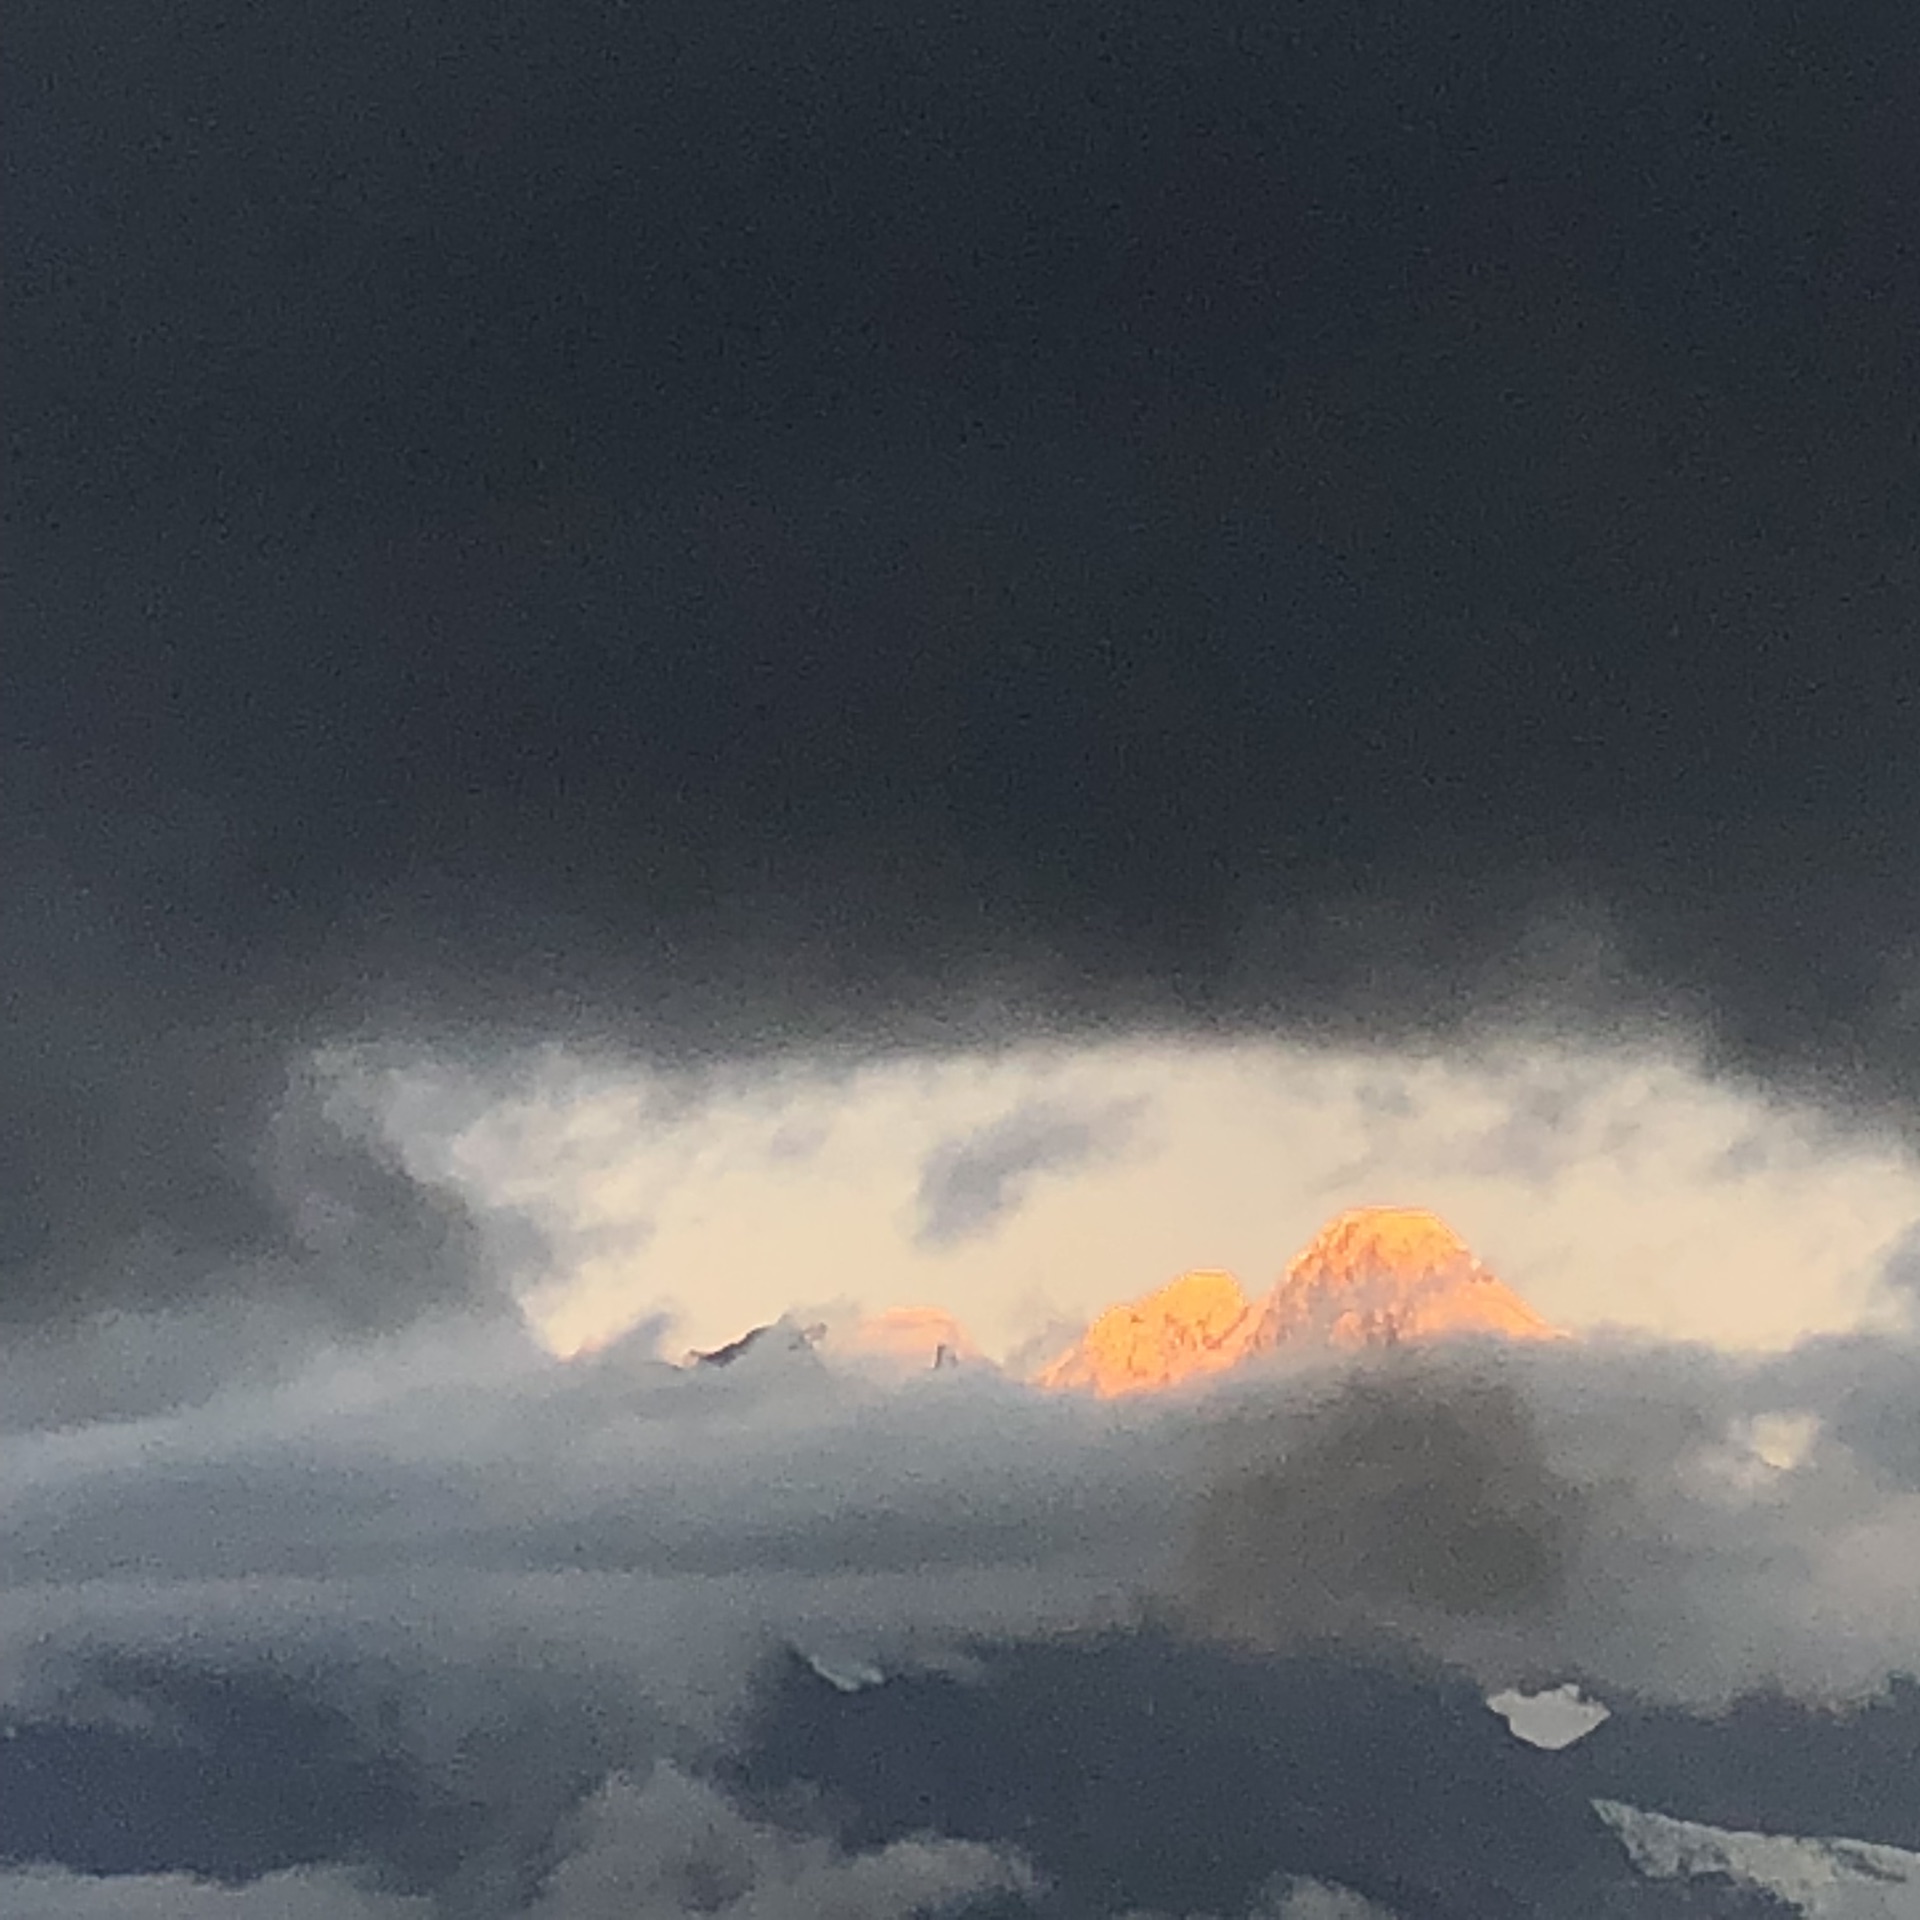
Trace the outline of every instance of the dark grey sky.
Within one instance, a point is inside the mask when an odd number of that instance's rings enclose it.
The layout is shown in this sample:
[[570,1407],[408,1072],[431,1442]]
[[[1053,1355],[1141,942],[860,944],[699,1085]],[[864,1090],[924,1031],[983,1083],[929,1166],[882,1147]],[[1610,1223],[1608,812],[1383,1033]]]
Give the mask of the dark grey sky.
[[[11,1311],[129,1288],[166,1296],[230,1254],[377,1320],[285,1221],[256,1164],[287,1061],[314,1039],[404,1025],[614,1032],[680,1050],[921,1030],[988,977],[1027,1019],[1275,1020],[1376,1030],[1457,1020],[1528,973],[1543,916],[1591,915],[1631,993],[1699,1016],[1728,1057],[1868,1100],[1920,1098],[1916,594],[1920,33],[1900,5],[1816,13],[1776,0],[1519,8],[1085,5],[424,4],[324,14],[190,0],[160,8],[23,3],[10,14],[0,206],[8,437],[0,923],[10,1031],[0,1048],[0,1300]],[[384,1235],[444,1234],[404,1187],[356,1170],[346,1213]]]
[[[0,539],[0,1587],[0,1903],[208,1914],[217,1896],[162,1869],[248,1881],[239,1912],[474,1915],[905,1914],[974,1890],[973,1915],[1254,1911],[1271,1872],[1343,1881],[1401,1918],[1779,1912],[1755,1888],[1641,1882],[1587,1803],[1596,1791],[1727,1824],[1913,1843],[1912,1686],[1837,1718],[1806,1702],[1912,1665],[1913,1342],[1857,1335],[1752,1366],[1681,1348],[1543,1348],[1482,1434],[1423,1399],[1357,1426],[1275,1394],[1274,1466],[1219,1494],[1203,1411],[1128,1422],[963,1368],[881,1394],[818,1365],[677,1372],[646,1357],[659,1325],[564,1366],[501,1313],[522,1255],[330,1109],[316,1048],[425,1040],[449,1071],[512,1038],[683,1061],[774,1050],[944,1046],[1048,1028],[1406,1036],[1527,1012],[1677,1018],[1716,1064],[1920,1124],[1920,249],[1920,31],[1907,4],[1068,0],[432,0],[328,9],[272,0],[15,0],[0,63],[0,326],[7,467]],[[912,1220],[946,1246],[1126,1136],[1136,1110],[1042,1102],[968,1120],[928,1163]],[[1480,1685],[1574,1676],[1616,1708],[1594,1742],[1552,1757],[1509,1742]],[[1809,1452],[1791,1471],[1760,1459],[1755,1433],[1803,1413]],[[1295,1647],[1301,1593],[1366,1645]],[[1236,1612],[1265,1654],[1199,1644],[1210,1610]],[[1170,1612],[1174,1626],[1063,1643],[1056,1629]],[[818,1676],[874,1655],[894,1677],[848,1695]],[[1013,1898],[1017,1846],[1051,1885]]]

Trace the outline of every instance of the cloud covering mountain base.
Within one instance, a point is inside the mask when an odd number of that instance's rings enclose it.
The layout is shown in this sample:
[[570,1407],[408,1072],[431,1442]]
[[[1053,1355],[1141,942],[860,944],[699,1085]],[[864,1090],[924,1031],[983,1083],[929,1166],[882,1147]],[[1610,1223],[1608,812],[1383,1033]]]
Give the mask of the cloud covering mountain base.
[[[876,1914],[948,1897],[1047,1905],[1062,1913],[1249,1913],[1282,1875],[1327,1883],[1405,1917],[1700,1912],[1708,1891],[1645,1884],[1590,1807],[1601,1793],[1685,1817],[1910,1845],[1915,1714],[1890,1677],[1920,1667],[1907,1573],[1920,1551],[1920,1507],[1904,1437],[1920,1353],[1888,1339],[1818,1342],[1768,1358],[1607,1342],[1386,1354],[1259,1371],[1165,1403],[1045,1395],[978,1367],[890,1377],[798,1349],[729,1369],[677,1369],[634,1340],[567,1363],[484,1319],[454,1338],[444,1325],[145,1419],[15,1432],[1,1464],[0,1855],[37,1874],[35,1899],[110,1900],[49,1870],[131,1888],[184,1870],[249,1893],[278,1873],[341,1904],[419,1900],[435,1915],[593,1915],[617,1898],[667,1911],[668,1830],[723,1834],[759,1905],[794,1911],[826,1877]],[[1615,1710],[1596,1734],[1557,1755],[1526,1748],[1483,1703],[1489,1688],[1575,1678]],[[1812,1739],[1830,1747],[1811,1780],[1797,1761]],[[1775,1444],[1785,1414],[1802,1422],[1796,1451]]]

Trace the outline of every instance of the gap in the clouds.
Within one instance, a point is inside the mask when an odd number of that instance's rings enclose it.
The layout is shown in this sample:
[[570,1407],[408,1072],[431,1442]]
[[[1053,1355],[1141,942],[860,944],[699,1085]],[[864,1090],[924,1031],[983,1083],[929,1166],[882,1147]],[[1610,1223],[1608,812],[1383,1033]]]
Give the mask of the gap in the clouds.
[[1362,1202],[1431,1207],[1551,1322],[1743,1348],[1784,1348],[1807,1334],[1897,1323],[1900,1251],[1920,1218],[1920,1160],[1892,1135],[1838,1129],[1821,1113],[1708,1074],[1695,1057],[1645,1041],[1585,1041],[1516,1030],[1455,1050],[1337,1049],[1276,1040],[1045,1042],[987,1052],[665,1068],[551,1050],[462,1063],[342,1051],[326,1067],[348,1099],[377,1114],[416,1177],[453,1188],[497,1231],[518,1237],[522,1309],[549,1348],[566,1355],[605,1345],[651,1315],[664,1326],[663,1358],[717,1348],[783,1315],[840,1327],[889,1310],[947,1314],[956,1336],[1022,1374],[1057,1356],[1100,1310],[1200,1268],[1229,1271],[1255,1297],[1328,1216]]

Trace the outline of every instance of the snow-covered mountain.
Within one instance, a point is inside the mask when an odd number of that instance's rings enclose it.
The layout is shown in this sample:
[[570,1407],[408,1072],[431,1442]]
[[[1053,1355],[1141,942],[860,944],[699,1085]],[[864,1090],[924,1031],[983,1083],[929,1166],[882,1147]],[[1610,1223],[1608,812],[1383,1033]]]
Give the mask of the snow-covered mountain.
[[1920,1920],[1920,1853],[1858,1841],[1724,1830],[1603,1799],[1593,1802],[1596,1810],[1618,1836],[1635,1866],[1649,1878],[1680,1881],[1723,1875],[1737,1886],[1770,1892],[1811,1920]]
[[1285,1348],[1358,1348],[1474,1336],[1535,1340],[1556,1338],[1556,1330],[1484,1267],[1445,1222],[1423,1209],[1367,1206],[1337,1215],[1296,1255],[1264,1301],[1250,1301],[1232,1274],[1216,1271],[1188,1272],[1153,1294],[1106,1310],[1075,1345],[1037,1376],[1038,1385],[1114,1395],[1156,1390],[1232,1368],[1252,1356]]

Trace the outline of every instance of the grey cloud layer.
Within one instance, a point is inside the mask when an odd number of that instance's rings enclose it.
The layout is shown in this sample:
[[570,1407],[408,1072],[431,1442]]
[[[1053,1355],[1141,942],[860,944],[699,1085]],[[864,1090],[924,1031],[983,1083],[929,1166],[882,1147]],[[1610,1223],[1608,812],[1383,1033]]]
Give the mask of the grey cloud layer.
[[848,1920],[890,1920],[965,1904],[986,1895],[1021,1891],[1033,1878],[1018,1858],[980,1844],[936,1839],[902,1840],[864,1854],[844,1855],[822,1838],[799,1838],[749,1821],[711,1787],[662,1765],[644,1782],[616,1776],[575,1816],[572,1848],[531,1908],[529,1920],[674,1920],[690,1911],[737,1920],[816,1920],[827,1913]]
[[[506,1606],[579,1607],[616,1646],[609,1596],[631,1590],[633,1633],[706,1595],[732,1625],[772,1631],[830,1619],[880,1636],[1065,1623],[1095,1609],[1198,1594],[1231,1622],[1244,1591],[1284,1629],[1291,1609],[1354,1608],[1480,1660],[1535,1659],[1575,1666],[1615,1683],[1707,1695],[1773,1674],[1806,1686],[1920,1659],[1920,1641],[1887,1581],[1916,1520],[1907,1409],[1920,1369],[1910,1346],[1860,1339],[1747,1363],[1684,1348],[1570,1348],[1376,1370],[1339,1389],[1311,1373],[1235,1382],[1209,1402],[1119,1408],[1033,1393],[989,1374],[926,1377],[894,1389],[795,1354],[720,1373],[672,1370],[630,1345],[566,1364],[484,1327],[345,1354],[288,1380],[143,1421],[15,1434],[0,1474],[13,1661],[67,1609],[92,1632],[189,1631],[247,1633],[251,1591],[268,1640],[289,1618],[352,1629],[390,1598],[392,1621],[424,1618],[425,1596],[483,1586]],[[1769,1466],[1752,1437],[1767,1415],[1805,1415],[1817,1431],[1798,1465]]]
[[1542,1616],[1563,1602],[1582,1528],[1582,1492],[1550,1467],[1534,1420],[1522,1397],[1505,1382],[1433,1376],[1398,1367],[1380,1376],[1359,1378],[1299,1417],[1269,1416],[1277,1430],[1261,1434],[1257,1419],[1233,1434],[1196,1514],[1187,1573],[1201,1617],[1224,1630],[1258,1633],[1268,1626],[1296,1636],[1338,1631],[1352,1619],[1354,1605],[1410,1605],[1447,1615]]
[[[284,1868],[373,1861],[387,1893],[434,1892],[447,1914],[590,1913],[610,1875],[677,1871],[661,1832],[691,1820],[759,1890],[740,1901],[798,1911],[823,1873],[878,1912],[899,1888],[1010,1886],[1011,1855],[867,1853],[911,1833],[840,1836],[861,1862],[736,1823],[786,1825],[794,1809],[716,1810],[693,1775],[748,1740],[754,1673],[785,1644],[817,1652],[827,1671],[914,1668],[965,1690],[978,1649],[1162,1622],[1291,1661],[1313,1655],[1338,1699],[1377,1662],[1451,1661],[1491,1684],[1580,1678],[1624,1709],[1638,1696],[1710,1703],[1756,1686],[1860,1690],[1920,1661],[1909,1583],[1920,1523],[1902,1431],[1920,1376],[1910,1345],[1833,1342],[1761,1363],[1666,1348],[1563,1348],[1235,1379],[1209,1399],[1121,1407],[1038,1395],[987,1373],[930,1374],[890,1387],[797,1353],[718,1372],[667,1369],[632,1345],[566,1365],[486,1326],[397,1339],[186,1410],[138,1421],[15,1433],[0,1464],[0,1690],[21,1733],[0,1760],[92,1751],[92,1769],[164,1767],[208,1856]],[[371,1824],[350,1795],[311,1829],[273,1808],[311,1803],[323,1751],[391,1769],[397,1828]],[[1115,1641],[1120,1693],[1185,1684],[1175,1642],[1161,1665]],[[1767,1463],[1765,1415],[1820,1423],[1798,1465]],[[240,1779],[164,1753],[234,1755],[244,1727],[263,1743]],[[1039,1653],[1008,1704],[1071,1676]],[[76,1838],[64,1863],[97,1866]],[[999,1826],[949,1839],[1015,1839]]]
[[183,1875],[91,1876],[56,1869],[0,1870],[0,1904],[11,1920],[427,1920],[431,1910],[426,1902],[365,1891],[342,1874],[295,1872],[271,1875],[242,1888],[225,1888]]

